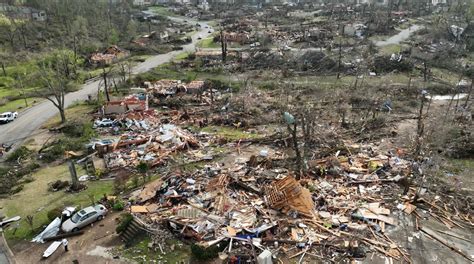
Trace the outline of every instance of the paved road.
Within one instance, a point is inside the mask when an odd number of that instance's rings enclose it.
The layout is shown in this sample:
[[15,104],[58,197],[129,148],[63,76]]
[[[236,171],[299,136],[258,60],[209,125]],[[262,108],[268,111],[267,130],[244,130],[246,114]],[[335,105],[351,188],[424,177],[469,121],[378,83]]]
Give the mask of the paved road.
[[[15,148],[22,143],[24,139],[30,136],[48,120],[58,114],[58,111],[51,102],[46,100],[20,113],[18,118],[13,122],[4,125],[0,125],[0,143],[13,144]],[[175,51],[155,56],[148,58],[147,60],[133,68],[132,73],[135,74],[145,72],[160,65],[168,62],[174,57],[184,51]],[[83,85],[80,90],[67,94],[65,98],[65,105],[66,107],[74,103],[75,101],[86,100],[88,95],[96,95],[99,87],[100,80],[94,80]],[[192,36],[192,43],[183,46],[185,51],[194,51],[199,37],[207,37],[209,29],[205,28],[208,24],[200,22],[202,26],[201,29]],[[178,21],[184,19],[178,18],[170,18],[173,20]],[[197,24],[196,21],[189,20],[189,23]]]

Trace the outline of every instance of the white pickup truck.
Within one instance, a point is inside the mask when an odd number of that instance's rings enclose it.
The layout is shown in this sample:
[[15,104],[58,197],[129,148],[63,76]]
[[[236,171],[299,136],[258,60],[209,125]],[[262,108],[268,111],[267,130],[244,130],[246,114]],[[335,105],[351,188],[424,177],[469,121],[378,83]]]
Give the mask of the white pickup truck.
[[0,124],[4,124],[15,120],[18,116],[18,113],[16,112],[5,112],[1,114],[0,115]]

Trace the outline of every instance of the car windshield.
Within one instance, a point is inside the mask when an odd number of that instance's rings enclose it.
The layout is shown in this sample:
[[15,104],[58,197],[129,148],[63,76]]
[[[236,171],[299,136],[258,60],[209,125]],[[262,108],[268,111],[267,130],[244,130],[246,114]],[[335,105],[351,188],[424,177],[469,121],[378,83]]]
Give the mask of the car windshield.
[[80,219],[80,218],[86,214],[87,213],[83,210],[80,211],[72,216],[71,219],[71,220],[73,223],[77,223]]

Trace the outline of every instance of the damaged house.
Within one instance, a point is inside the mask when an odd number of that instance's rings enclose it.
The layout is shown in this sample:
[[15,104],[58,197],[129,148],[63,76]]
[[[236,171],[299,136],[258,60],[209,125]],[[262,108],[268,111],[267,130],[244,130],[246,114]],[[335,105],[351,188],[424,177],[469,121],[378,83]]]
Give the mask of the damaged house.
[[90,63],[96,65],[106,65],[111,64],[121,59],[128,57],[130,54],[130,52],[115,45],[112,45],[106,49],[102,52],[93,53],[90,58]]

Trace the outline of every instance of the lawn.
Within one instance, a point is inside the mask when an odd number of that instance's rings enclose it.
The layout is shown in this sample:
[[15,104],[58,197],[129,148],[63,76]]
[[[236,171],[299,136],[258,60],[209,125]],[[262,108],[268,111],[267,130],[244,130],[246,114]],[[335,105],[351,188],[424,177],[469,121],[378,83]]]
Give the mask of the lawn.
[[[7,228],[5,233],[7,238],[14,242],[23,239],[30,239],[40,231],[44,225],[48,224],[47,212],[55,207],[71,205],[81,208],[89,206],[91,203],[90,195],[93,195],[96,201],[105,194],[111,194],[113,189],[113,181],[94,181],[86,183],[88,188],[82,192],[71,194],[63,191],[53,192],[48,191],[48,184],[57,180],[68,180],[71,178],[66,164],[62,165],[45,167],[39,170],[32,175],[34,181],[25,184],[22,191],[14,195],[9,199],[0,199],[0,206],[4,214],[9,217],[18,215],[22,217],[17,227],[15,224]],[[34,232],[32,232],[30,227],[25,220],[27,215],[32,215],[34,224],[33,227]],[[77,172],[79,176],[85,174],[81,168],[77,167]]]
[[380,47],[380,53],[384,55],[390,55],[395,53],[396,54],[402,51],[402,46],[398,44],[391,44],[389,45],[385,45],[387,46]]
[[202,48],[220,48],[220,43],[216,42],[214,42],[212,37],[210,38],[206,38],[201,40],[197,43],[197,47]]
[[133,260],[139,263],[149,263],[154,262],[158,259],[160,263],[188,263],[191,255],[191,251],[189,246],[184,244],[178,240],[174,239],[166,241],[167,246],[164,248],[174,247],[174,250],[167,252],[165,250],[165,254],[161,254],[160,250],[155,251],[152,249],[148,248],[148,244],[153,241],[148,237],[146,237],[139,241],[133,246],[129,248],[121,248],[120,252],[122,256],[128,259]]
[[[89,113],[94,110],[95,106],[95,105],[91,104],[81,103],[77,104],[74,104],[66,109],[66,120],[81,121],[90,121],[90,117]],[[59,124],[61,119],[59,113],[57,115],[50,119],[45,123],[41,126],[44,128],[50,128],[55,126]]]
[[171,16],[176,15],[171,11],[170,11],[168,7],[162,6],[155,6],[150,9],[156,14],[164,16]]
[[190,54],[189,52],[184,52],[179,54],[175,57],[174,58],[175,61],[179,61],[187,59]]
[[[4,112],[13,111],[18,111],[25,108],[25,100],[23,99],[18,99],[16,100],[10,101],[5,104],[0,106],[0,113]],[[28,106],[29,107],[33,105],[35,103],[43,99],[39,98],[27,98]]]
[[202,128],[202,131],[205,132],[217,135],[231,141],[237,141],[241,139],[253,139],[258,138],[261,136],[256,133],[252,133],[244,131],[240,129],[227,127],[215,126],[210,126]]

